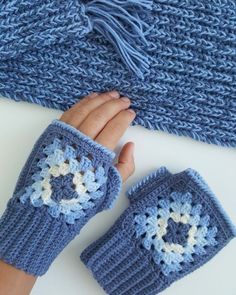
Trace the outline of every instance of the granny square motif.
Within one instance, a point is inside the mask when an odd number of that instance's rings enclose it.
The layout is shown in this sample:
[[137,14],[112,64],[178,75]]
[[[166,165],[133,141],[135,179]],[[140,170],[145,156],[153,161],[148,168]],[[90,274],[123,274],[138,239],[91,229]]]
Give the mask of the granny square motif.
[[196,171],[189,169],[173,176],[166,168],[161,168],[154,173],[146,177],[128,191],[128,196],[131,202],[130,206],[121,216],[111,229],[102,237],[85,249],[81,256],[82,260],[91,271],[95,278],[108,294],[113,295],[123,294],[128,295],[154,295],[164,290],[175,281],[192,272],[207,262],[223,248],[236,234],[235,227],[204,180]]

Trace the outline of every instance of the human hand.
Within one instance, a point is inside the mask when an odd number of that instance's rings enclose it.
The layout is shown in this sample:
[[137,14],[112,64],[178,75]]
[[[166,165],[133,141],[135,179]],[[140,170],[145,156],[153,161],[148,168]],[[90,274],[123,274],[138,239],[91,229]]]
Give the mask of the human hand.
[[19,282],[24,282],[22,286],[17,285],[16,293],[11,290],[4,290],[4,294],[27,294],[35,282],[35,277],[43,275],[57,256],[65,247],[80,231],[89,219],[99,212],[106,209],[111,208],[120,191],[121,177],[124,182],[134,171],[133,142],[126,143],[122,149],[118,158],[118,163],[113,168],[114,153],[110,151],[116,147],[119,140],[135,117],[134,111],[130,110],[130,102],[128,98],[120,98],[119,93],[113,92],[99,94],[94,93],[84,98],[61,116],[60,121],[54,120],[45,130],[35,144],[23,168],[12,197],[9,202],[5,212],[0,220],[0,234],[2,238],[0,242],[0,286],[4,285],[5,278],[1,273],[5,272],[9,273],[7,288],[15,278],[19,277]]
[[[121,97],[117,91],[110,91],[112,92],[100,93],[93,93],[87,96],[68,110],[61,116],[60,120],[76,128],[83,133],[91,138],[96,142],[106,147],[111,150],[115,149],[120,139],[127,129],[135,117],[135,112],[130,108],[130,100],[125,97]],[[135,166],[133,153],[134,149],[134,142],[127,142],[123,147],[118,157],[118,161],[115,165],[121,175],[123,182],[125,182],[130,175],[134,172]]]

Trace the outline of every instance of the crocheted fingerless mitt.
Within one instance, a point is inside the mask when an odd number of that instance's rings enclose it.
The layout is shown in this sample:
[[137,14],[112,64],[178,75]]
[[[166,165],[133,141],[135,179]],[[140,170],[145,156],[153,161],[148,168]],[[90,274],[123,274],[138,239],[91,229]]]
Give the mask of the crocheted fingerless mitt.
[[154,295],[162,291],[175,281],[192,272],[210,259],[230,241],[236,234],[235,228],[207,185],[198,173],[190,169],[176,175],[172,175],[163,167],[153,174],[145,178],[128,192],[131,203],[130,207],[124,212],[112,228],[102,237],[88,247],[81,255],[81,259],[91,271],[95,278],[108,294],[113,295]]
[[121,185],[120,175],[112,163],[115,154],[86,136],[74,128],[56,119],[48,127],[37,141],[21,173],[13,196],[8,203],[7,208],[0,221],[0,259],[30,274],[41,275],[45,273],[54,259],[75,236],[89,219],[97,213],[112,206],[113,202],[118,195]]

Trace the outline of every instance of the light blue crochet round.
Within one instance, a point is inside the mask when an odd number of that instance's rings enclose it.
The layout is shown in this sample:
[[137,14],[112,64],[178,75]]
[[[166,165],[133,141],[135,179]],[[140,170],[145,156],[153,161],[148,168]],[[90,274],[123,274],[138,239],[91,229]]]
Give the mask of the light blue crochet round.
[[153,259],[160,268],[164,275],[168,276],[171,272],[177,272],[181,271],[183,263],[189,263],[194,261],[193,255],[206,255],[206,246],[216,246],[217,242],[215,239],[217,232],[217,226],[210,226],[210,217],[208,214],[202,215],[202,205],[199,203],[194,205],[191,193],[183,193],[173,192],[170,197],[170,200],[166,199],[163,199],[159,202],[158,207],[147,207],[144,213],[135,216],[135,224],[137,238],[143,235],[142,242],[144,248],[152,252]]
[[20,197],[21,202],[24,203],[29,199],[33,206],[36,207],[46,206],[50,215],[56,218],[60,216],[60,214],[64,215],[66,223],[74,224],[75,220],[86,216],[86,210],[95,206],[94,200],[101,198],[105,194],[100,188],[107,180],[104,168],[101,166],[94,168],[91,161],[88,157],[82,156],[79,160],[77,157],[76,150],[69,144],[64,147],[60,139],[55,138],[52,144],[47,145],[43,150],[45,158],[40,159],[37,165],[38,169],[32,176],[33,183],[26,188],[26,192]]

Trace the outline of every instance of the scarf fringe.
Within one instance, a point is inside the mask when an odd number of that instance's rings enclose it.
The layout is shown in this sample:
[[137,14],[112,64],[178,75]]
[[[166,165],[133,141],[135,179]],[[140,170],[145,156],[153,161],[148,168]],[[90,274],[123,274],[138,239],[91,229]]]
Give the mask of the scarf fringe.
[[144,73],[149,69],[149,59],[143,51],[138,47],[138,42],[142,42],[147,45],[148,43],[146,36],[151,29],[150,25],[145,22],[141,19],[141,14],[144,8],[151,10],[153,2],[152,0],[148,0],[144,1],[140,0],[92,0],[86,6],[86,14],[89,16],[93,29],[100,33],[115,46],[116,49],[119,53],[123,61],[129,69],[142,79],[144,78]]

